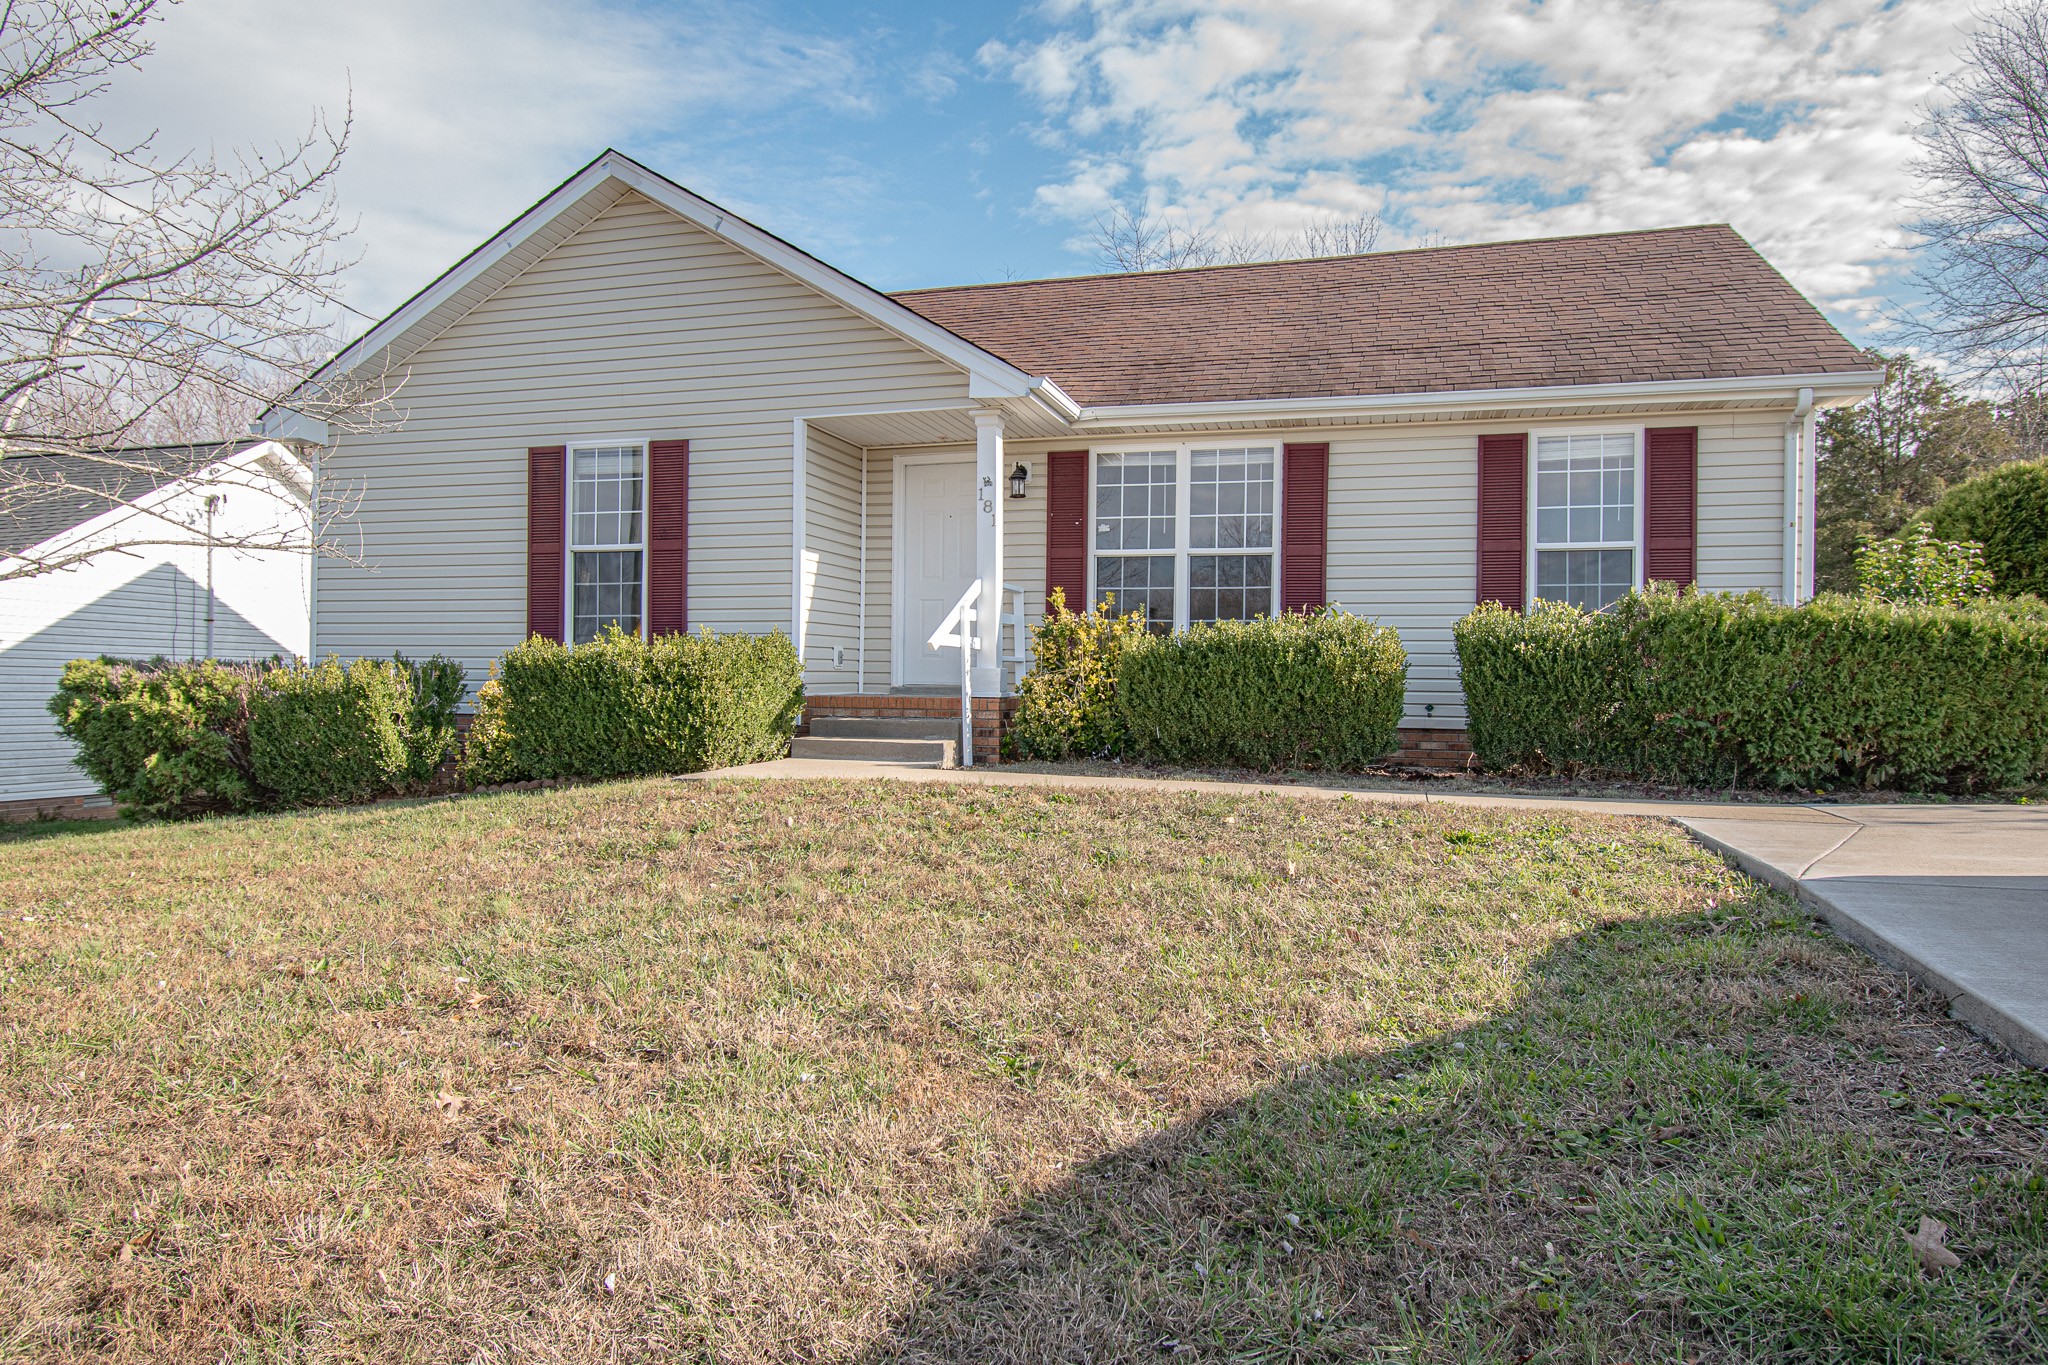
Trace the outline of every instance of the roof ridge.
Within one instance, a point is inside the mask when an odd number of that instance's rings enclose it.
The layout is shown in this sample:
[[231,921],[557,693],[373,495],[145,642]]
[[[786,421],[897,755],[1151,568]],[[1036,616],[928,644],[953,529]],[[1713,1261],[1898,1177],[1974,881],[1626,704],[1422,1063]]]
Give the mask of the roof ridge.
[[931,286],[889,292],[892,299],[944,293],[1075,282],[1165,278],[1236,271],[1255,271],[1291,266],[1442,253],[1475,252],[1526,245],[1576,242],[1724,230],[1749,245],[1728,222],[1719,222],[1548,236],[1535,236],[1492,241],[1403,248],[1332,256],[1291,257],[1273,260],[1225,263],[1156,270],[1118,271],[965,284]]

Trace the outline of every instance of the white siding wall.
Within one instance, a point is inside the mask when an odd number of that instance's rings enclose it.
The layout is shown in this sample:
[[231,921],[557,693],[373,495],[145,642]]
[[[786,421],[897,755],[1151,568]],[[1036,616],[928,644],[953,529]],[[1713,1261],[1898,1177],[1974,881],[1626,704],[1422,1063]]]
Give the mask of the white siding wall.
[[864,450],[813,428],[808,441],[805,551],[809,601],[805,647],[806,687],[815,692],[853,691],[856,683],[860,590],[860,487]]
[[[1700,587],[1716,591],[1765,590],[1775,596],[1779,582],[1784,412],[1678,413],[1582,418],[1552,422],[1422,423],[1337,429],[1161,436],[1162,442],[1221,438],[1330,443],[1327,588],[1330,601],[1398,628],[1411,661],[1406,725],[1462,726],[1464,716],[1451,629],[1473,604],[1476,587],[1476,445],[1480,432],[1699,426],[1698,561]],[[1009,538],[1011,581],[1032,588],[1034,617],[1044,609],[1044,451],[1080,444],[1069,441],[1018,446],[1033,469],[1036,500],[1029,515],[1012,514]],[[887,557],[886,545],[870,553]]]
[[362,508],[350,527],[370,568],[321,567],[315,640],[322,654],[445,653],[462,660],[479,683],[491,660],[522,637],[525,627],[526,448],[592,438],[685,438],[691,442],[690,622],[723,630],[790,629],[790,447],[792,418],[828,408],[964,397],[964,375],[640,197],[628,195],[410,358],[399,431],[343,441],[326,470],[361,487]]
[[[75,747],[57,731],[45,708],[69,659],[95,656],[192,658],[205,653],[207,553],[202,546],[149,546],[99,556],[74,569],[9,583],[0,590],[0,802],[90,794],[97,788],[73,763]],[[301,553],[213,551],[214,657],[236,660],[305,655],[308,647],[308,558]],[[216,526],[222,535],[262,536],[272,528],[303,526],[301,505],[285,497],[265,498],[238,473],[224,495]],[[203,521],[204,486],[164,503],[165,515],[190,523]],[[82,544],[118,542],[119,529],[80,538]]]

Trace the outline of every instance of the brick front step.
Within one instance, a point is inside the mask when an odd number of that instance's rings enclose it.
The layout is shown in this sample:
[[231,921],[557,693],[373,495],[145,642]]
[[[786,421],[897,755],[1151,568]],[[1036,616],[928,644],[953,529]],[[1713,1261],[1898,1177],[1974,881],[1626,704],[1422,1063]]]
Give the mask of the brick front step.
[[1397,749],[1390,762],[1445,771],[1464,771],[1472,766],[1473,756],[1465,730],[1406,728],[1397,731]]
[[[847,719],[927,722],[934,727],[948,727],[948,736],[958,736],[961,700],[955,695],[828,694],[808,696],[798,735],[814,734],[813,722],[824,719]],[[1014,714],[1017,703],[1016,697],[974,698],[974,757],[976,764],[999,763],[1002,731]]]

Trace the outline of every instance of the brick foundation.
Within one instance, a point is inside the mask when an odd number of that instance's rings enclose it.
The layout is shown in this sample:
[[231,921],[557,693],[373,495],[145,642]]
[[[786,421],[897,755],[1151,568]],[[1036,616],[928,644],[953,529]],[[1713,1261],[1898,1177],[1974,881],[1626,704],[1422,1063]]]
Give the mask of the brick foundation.
[[1438,729],[1404,728],[1397,731],[1397,749],[1390,762],[1442,771],[1464,772],[1473,766],[1473,755],[1466,732],[1461,729]]
[[101,795],[34,798],[0,801],[0,822],[20,822],[41,819],[85,820],[115,818],[119,811],[110,799]]

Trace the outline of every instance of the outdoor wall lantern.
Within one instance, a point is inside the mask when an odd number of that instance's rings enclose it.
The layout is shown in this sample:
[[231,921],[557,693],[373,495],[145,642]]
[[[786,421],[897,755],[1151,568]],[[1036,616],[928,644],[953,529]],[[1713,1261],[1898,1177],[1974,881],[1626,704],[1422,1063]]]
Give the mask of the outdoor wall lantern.
[[1025,499],[1029,473],[1026,464],[1019,462],[1014,467],[1009,477],[1010,498],[1015,499]]

